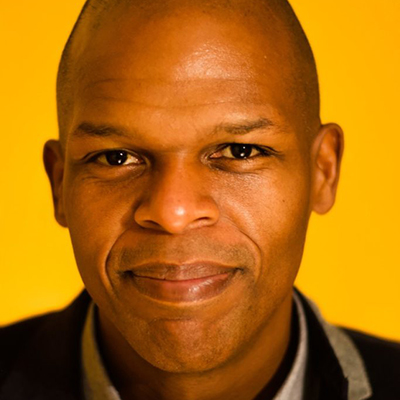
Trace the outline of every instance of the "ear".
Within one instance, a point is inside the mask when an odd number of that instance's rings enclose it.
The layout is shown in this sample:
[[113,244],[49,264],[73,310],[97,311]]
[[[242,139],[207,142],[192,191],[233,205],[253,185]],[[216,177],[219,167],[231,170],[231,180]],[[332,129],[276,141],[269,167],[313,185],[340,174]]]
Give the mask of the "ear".
[[63,199],[63,189],[64,167],[64,157],[60,142],[56,140],[50,140],[45,143],[43,154],[43,159],[46,172],[50,181],[52,192],[54,208],[55,217],[58,223],[63,227],[67,227]]
[[336,124],[322,125],[317,136],[314,141],[313,148],[313,186],[312,209],[319,214],[323,214],[329,211],[334,204],[336,195],[339,178],[341,162],[344,148],[344,140],[342,128]]

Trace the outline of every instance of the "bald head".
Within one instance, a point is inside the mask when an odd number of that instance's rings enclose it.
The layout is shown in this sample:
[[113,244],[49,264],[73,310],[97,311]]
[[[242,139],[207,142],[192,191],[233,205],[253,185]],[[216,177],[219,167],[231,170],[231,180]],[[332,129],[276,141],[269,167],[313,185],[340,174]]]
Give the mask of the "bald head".
[[[319,126],[319,91],[317,73],[313,54],[305,34],[290,4],[285,0],[213,0],[197,2],[190,0],[87,0],[64,49],[58,72],[57,89],[58,116],[61,142],[64,143],[69,130],[68,125],[74,102],[74,89],[78,75],[83,73],[81,60],[92,41],[99,33],[105,24],[120,24],[122,18],[131,15],[142,23],[137,25],[141,27],[170,16],[182,15],[182,23],[189,14],[195,12],[221,22],[228,21],[241,29],[247,29],[250,33],[257,32],[260,49],[267,48],[265,58],[269,57],[268,51],[272,51],[267,41],[280,43],[271,57],[276,57],[280,53],[280,64],[278,73],[287,74],[281,78],[287,80],[287,95],[296,106],[301,117],[301,128],[311,134],[316,132]],[[89,73],[87,68],[85,74]]]

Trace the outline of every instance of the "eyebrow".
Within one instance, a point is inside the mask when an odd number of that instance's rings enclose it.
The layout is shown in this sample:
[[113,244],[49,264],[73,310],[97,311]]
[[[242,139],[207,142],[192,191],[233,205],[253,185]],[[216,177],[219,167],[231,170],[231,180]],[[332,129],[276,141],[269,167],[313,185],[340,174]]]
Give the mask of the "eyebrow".
[[125,137],[129,137],[128,133],[123,130],[113,126],[109,125],[102,125],[104,124],[97,125],[83,121],[73,133],[73,135],[80,137],[86,137],[84,136],[95,137],[107,137],[114,136]]
[[[223,123],[216,126],[211,133],[213,135],[224,132],[235,135],[243,135],[258,130],[273,128],[277,126],[269,118],[261,118],[254,120],[246,120],[236,123]],[[82,122],[73,133],[74,136],[81,137],[108,137],[112,136],[123,137],[131,137],[131,135],[123,129],[114,126],[101,124],[97,125],[87,122]]]
[[257,130],[268,129],[276,127],[276,126],[270,119],[266,118],[260,118],[255,120],[245,120],[241,122],[237,123],[223,123],[217,126],[213,131],[214,134],[222,131],[230,134],[239,135],[244,135],[253,131]]

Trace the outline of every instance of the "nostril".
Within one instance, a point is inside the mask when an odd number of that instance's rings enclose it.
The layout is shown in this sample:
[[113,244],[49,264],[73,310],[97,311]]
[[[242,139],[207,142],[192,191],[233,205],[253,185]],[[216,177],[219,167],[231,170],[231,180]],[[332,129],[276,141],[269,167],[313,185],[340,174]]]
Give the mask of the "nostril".
[[139,225],[143,228],[158,230],[164,230],[162,226],[158,223],[154,221],[150,220],[143,220],[141,221],[137,221]]

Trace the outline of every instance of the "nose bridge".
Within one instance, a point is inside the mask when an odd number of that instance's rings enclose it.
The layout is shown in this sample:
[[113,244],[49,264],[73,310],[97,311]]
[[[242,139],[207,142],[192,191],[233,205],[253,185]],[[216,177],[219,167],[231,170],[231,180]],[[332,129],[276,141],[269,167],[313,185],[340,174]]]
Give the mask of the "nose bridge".
[[169,212],[173,210],[179,215],[183,214],[184,209],[191,208],[196,200],[201,191],[197,179],[196,172],[190,164],[180,160],[177,162],[171,163],[164,165],[162,169],[158,171],[152,182],[151,193],[152,201],[162,200],[166,202],[165,206],[170,208]]
[[196,165],[182,157],[182,158],[163,163],[154,170],[151,177],[147,195],[138,206],[135,212],[135,218],[137,223],[143,227],[165,231],[171,233],[181,233],[188,229],[191,229],[213,224],[218,220],[219,214],[218,208],[211,195],[206,188],[204,165]]

